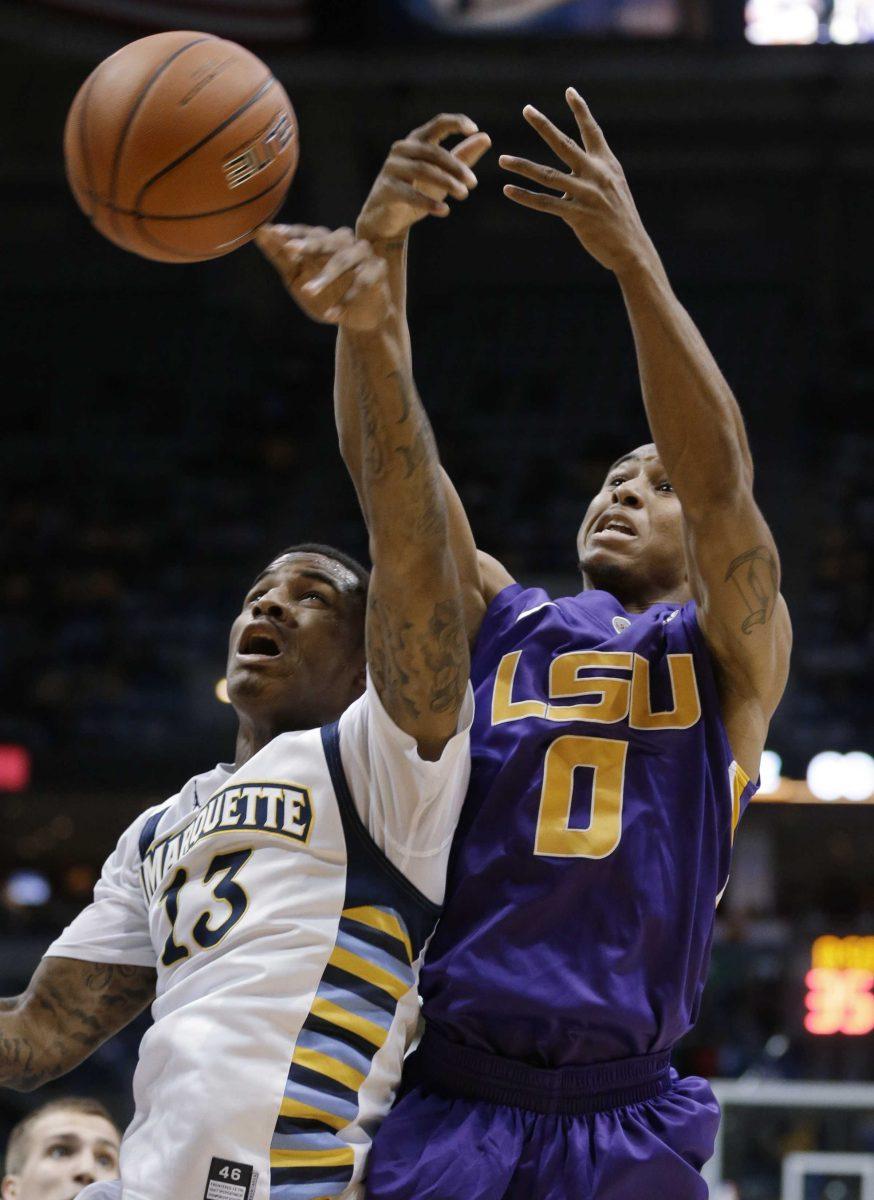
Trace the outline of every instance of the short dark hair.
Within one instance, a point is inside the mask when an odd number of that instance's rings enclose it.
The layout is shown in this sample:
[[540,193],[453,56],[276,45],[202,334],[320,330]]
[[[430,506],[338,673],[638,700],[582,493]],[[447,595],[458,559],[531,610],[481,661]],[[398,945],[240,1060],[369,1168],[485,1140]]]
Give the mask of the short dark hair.
[[347,568],[355,576],[357,583],[353,591],[365,596],[369,587],[370,577],[370,572],[365,566],[352,556],[341,550],[327,544],[311,542],[296,544],[285,548],[279,552],[271,559],[271,563],[259,573],[253,583],[262,577],[267,571],[272,563],[289,555],[298,553],[317,554],[334,561]]
[[96,1099],[78,1096],[71,1096],[50,1101],[34,1109],[14,1126],[8,1138],[5,1154],[4,1173],[7,1175],[20,1173],[26,1163],[30,1150],[30,1138],[34,1124],[45,1115],[51,1112],[70,1111],[102,1118],[110,1124],[121,1138],[120,1128],[105,1106]]

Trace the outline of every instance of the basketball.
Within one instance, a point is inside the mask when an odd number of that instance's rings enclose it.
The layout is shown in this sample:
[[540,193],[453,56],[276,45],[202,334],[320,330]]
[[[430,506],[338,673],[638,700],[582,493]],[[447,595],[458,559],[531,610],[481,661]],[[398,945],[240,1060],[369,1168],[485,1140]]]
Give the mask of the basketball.
[[65,125],[64,148],[67,178],[79,207],[103,235],[122,248],[144,257],[167,262],[193,262],[219,257],[244,244],[281,207],[297,166],[299,150],[296,116],[287,95],[266,65],[242,46],[205,33],[174,31],[149,36],[129,44],[102,62],[87,78],[74,99]]

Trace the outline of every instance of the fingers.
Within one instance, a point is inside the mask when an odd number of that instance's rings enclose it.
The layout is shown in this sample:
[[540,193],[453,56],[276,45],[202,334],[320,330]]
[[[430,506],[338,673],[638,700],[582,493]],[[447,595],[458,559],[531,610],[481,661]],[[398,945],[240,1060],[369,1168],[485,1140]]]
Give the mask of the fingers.
[[572,169],[579,169],[585,158],[585,153],[582,147],[556,127],[544,114],[530,104],[523,107],[523,115],[525,119],[536,131],[550,147],[556,155]]
[[346,227],[332,232],[325,227],[266,225],[259,230],[255,240],[260,249],[280,274],[286,287],[292,292],[314,274],[318,273],[330,256],[339,250],[350,245],[355,240],[352,231]]
[[587,104],[574,87],[569,87],[565,94],[567,102],[575,118],[583,144],[588,153],[610,153],[609,147],[599,126],[593,117]]
[[573,190],[577,181],[573,175],[549,166],[534,163],[528,160],[509,155],[501,155],[499,159],[499,165],[502,169],[509,170],[542,185],[565,193]]
[[472,119],[464,114],[448,114],[444,113],[436,116],[421,126],[413,130],[410,137],[429,142],[436,143],[453,134],[459,134],[468,137],[477,132],[478,127]]
[[491,146],[491,138],[487,133],[477,132],[456,145],[450,153],[455,158],[459,160],[469,167],[473,167]]
[[567,201],[562,198],[542,193],[530,191],[510,184],[503,186],[503,193],[511,200],[525,207],[555,215],[564,216],[563,211]]
[[313,296],[317,295],[325,291],[349,271],[371,256],[371,246],[364,240],[354,242],[349,246],[339,250],[333,254],[317,275],[304,285],[303,291]]
[[476,185],[475,176],[465,167],[464,172],[474,180],[472,184],[463,179],[460,168],[463,164],[453,164],[453,173],[430,162],[392,154],[388,162],[388,167],[391,177],[415,185],[421,182],[427,182],[433,186],[435,196],[441,199],[448,193],[456,199],[462,200],[468,198],[470,187]]
[[426,214],[442,217],[448,216],[451,210],[449,206],[441,197],[446,194],[444,189],[436,189],[437,195],[432,195],[396,178],[392,180],[392,192],[394,196]]
[[[469,190],[477,186],[477,178],[470,166],[463,158],[459,158],[456,153],[441,146],[417,139],[411,136],[394,144],[389,159],[389,165],[400,161],[417,163],[429,163]],[[482,138],[488,136],[477,134],[476,137]]]

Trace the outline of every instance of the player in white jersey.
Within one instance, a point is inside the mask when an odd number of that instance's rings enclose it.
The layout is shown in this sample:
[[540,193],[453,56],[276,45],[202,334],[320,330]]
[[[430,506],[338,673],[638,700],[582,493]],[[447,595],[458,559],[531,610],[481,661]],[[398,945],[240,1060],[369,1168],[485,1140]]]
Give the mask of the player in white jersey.
[[[153,1000],[154,1023],[143,1038],[134,1084],[136,1112],[121,1149],[121,1182],[87,1188],[88,1200],[302,1200],[356,1194],[372,1133],[390,1104],[418,1010],[415,986],[417,965],[440,910],[449,847],[469,775],[467,733],[472,715],[468,655],[457,575],[447,545],[445,504],[431,431],[395,337],[384,266],[350,233],[302,232],[300,242],[284,240],[277,262],[292,293],[310,315],[344,326],[351,336],[363,410],[358,437],[347,437],[343,454],[354,457],[374,566],[365,605],[366,573],[347,557],[326,547],[299,546],[277,557],[256,580],[231,631],[227,687],[240,721],[236,760],[190,779],[178,794],[135,819],[106,863],[92,903],[52,944],[23,996],[0,1002],[0,1084],[28,1089],[67,1071]],[[330,269],[341,282],[326,292],[315,277]]]

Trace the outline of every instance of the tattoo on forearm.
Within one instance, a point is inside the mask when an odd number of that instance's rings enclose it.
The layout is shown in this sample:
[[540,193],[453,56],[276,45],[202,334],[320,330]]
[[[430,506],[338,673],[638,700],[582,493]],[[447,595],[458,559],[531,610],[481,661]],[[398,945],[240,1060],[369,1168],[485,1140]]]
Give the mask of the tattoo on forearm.
[[432,676],[431,710],[437,714],[459,709],[464,695],[469,663],[468,639],[461,609],[457,602],[445,601],[435,605],[429,626],[430,639],[425,645],[424,652],[425,660]]
[[765,625],[772,615],[779,590],[779,571],[776,559],[767,546],[759,545],[738,556],[730,563],[725,578],[726,582],[731,581],[737,589],[748,611],[748,615],[741,622],[740,629],[745,634],[751,633],[756,625]]
[[385,606],[373,595],[368,603],[367,644],[367,659],[378,693],[389,712],[401,706],[408,717],[416,720],[420,715],[420,710],[412,694],[411,675],[407,667],[411,655],[408,640],[413,627],[412,622],[400,620],[397,615],[389,619]]
[[466,684],[469,656],[467,635],[460,607],[455,601],[445,600],[435,605],[428,621],[418,632],[412,621],[399,620],[397,610],[390,620],[383,604],[374,597],[369,603],[367,660],[376,686],[386,708],[395,712],[401,711],[414,721],[422,715],[421,704],[426,701],[430,712],[440,714],[457,710],[461,705]]
[[8,1086],[31,1089],[68,1071],[138,1014],[154,996],[156,974],[152,969],[122,964],[100,964],[60,958],[44,959],[24,996],[0,1002],[0,1082]]

